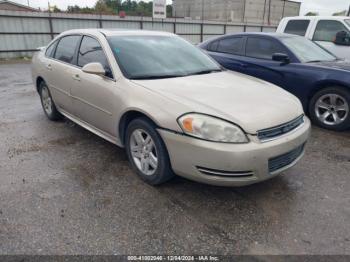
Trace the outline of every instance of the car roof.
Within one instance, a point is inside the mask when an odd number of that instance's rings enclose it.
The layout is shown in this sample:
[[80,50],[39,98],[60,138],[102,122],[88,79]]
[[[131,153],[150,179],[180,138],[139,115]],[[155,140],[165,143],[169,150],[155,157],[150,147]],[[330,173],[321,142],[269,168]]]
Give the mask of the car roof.
[[174,36],[174,34],[166,32],[156,31],[141,30],[123,29],[76,29],[72,30],[69,30],[62,33],[62,34],[66,35],[67,34],[90,34],[95,35],[102,34],[106,36],[116,36],[127,35],[131,35],[148,36],[146,35],[153,36]]
[[[290,34],[282,33],[275,33],[257,32],[244,32],[240,33],[235,33],[223,35],[219,37],[216,38],[216,39],[229,36],[264,36],[281,39],[282,38],[301,37],[299,36]],[[211,41],[214,39],[210,39]]]
[[350,17],[348,16],[296,16],[294,17],[286,17],[282,19],[287,20],[306,20],[304,19],[311,20],[337,20],[337,21],[346,19],[350,19]]
[[232,36],[232,37],[249,36],[260,36],[277,39],[294,38],[301,38],[301,36],[289,34],[281,33],[275,33],[257,32],[244,32],[240,33],[235,33],[223,35],[217,37],[211,38],[199,44],[200,47],[205,47],[211,43],[218,40]]

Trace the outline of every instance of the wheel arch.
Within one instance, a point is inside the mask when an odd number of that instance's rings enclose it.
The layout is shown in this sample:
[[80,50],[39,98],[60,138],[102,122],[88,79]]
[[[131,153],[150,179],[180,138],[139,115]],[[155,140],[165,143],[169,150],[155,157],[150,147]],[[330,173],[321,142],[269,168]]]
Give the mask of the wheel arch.
[[129,111],[124,112],[120,119],[118,129],[119,136],[121,144],[124,146],[125,144],[126,130],[130,122],[135,119],[140,118],[145,118],[151,122],[155,127],[159,127],[155,120],[146,113],[142,111],[134,109],[127,110]]
[[318,92],[326,88],[335,87],[339,87],[349,91],[350,93],[350,85],[346,83],[336,80],[326,80],[324,81],[320,81],[315,84],[314,85],[308,95],[307,100],[307,108],[309,108],[310,103],[313,96]]
[[42,82],[45,82],[44,78],[40,76],[39,75],[36,79],[36,89],[39,94],[40,89],[39,91],[39,89]]

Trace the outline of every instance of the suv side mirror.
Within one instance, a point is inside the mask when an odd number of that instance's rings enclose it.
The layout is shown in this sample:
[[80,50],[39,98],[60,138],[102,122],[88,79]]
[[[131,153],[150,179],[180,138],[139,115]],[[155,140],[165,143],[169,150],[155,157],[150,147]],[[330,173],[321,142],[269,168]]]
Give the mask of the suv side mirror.
[[339,45],[350,46],[350,34],[345,31],[341,31],[337,33],[335,38],[333,42],[334,44]]
[[103,67],[100,63],[87,63],[82,69],[83,72],[91,74],[100,75],[102,76],[106,73],[104,68]]
[[286,64],[290,63],[290,60],[288,55],[287,54],[279,53],[275,53],[274,55],[273,53],[272,60],[275,61],[283,63],[281,64]]

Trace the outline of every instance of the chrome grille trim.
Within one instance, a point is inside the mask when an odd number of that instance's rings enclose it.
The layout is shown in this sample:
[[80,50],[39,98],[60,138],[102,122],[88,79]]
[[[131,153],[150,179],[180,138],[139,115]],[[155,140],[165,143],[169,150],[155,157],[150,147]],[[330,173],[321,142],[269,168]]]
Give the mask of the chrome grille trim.
[[254,176],[254,173],[251,171],[228,171],[218,170],[201,167],[197,167],[198,171],[200,171],[202,174],[216,176],[230,178],[237,178],[250,177]]
[[304,119],[304,115],[302,115],[297,118],[291,121],[281,125],[274,127],[261,130],[258,131],[257,134],[258,139],[262,142],[265,142],[270,141],[276,139],[297,129],[302,126],[305,122]]

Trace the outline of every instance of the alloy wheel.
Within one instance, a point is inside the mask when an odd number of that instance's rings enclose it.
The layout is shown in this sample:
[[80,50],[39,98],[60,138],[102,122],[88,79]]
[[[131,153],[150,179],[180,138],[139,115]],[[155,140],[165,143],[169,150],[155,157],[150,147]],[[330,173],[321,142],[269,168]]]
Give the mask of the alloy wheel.
[[47,87],[45,86],[43,86],[41,92],[41,96],[43,107],[45,111],[48,115],[51,115],[52,113],[52,100]]
[[157,152],[154,141],[150,135],[144,130],[140,129],[135,129],[132,133],[130,137],[130,150],[132,158],[137,168],[144,174],[148,176],[152,175],[156,172],[158,165],[158,159]]
[[349,105],[345,98],[337,94],[327,94],[320,97],[315,104],[315,111],[316,115],[320,122],[327,125],[338,125],[345,121],[349,113]]

